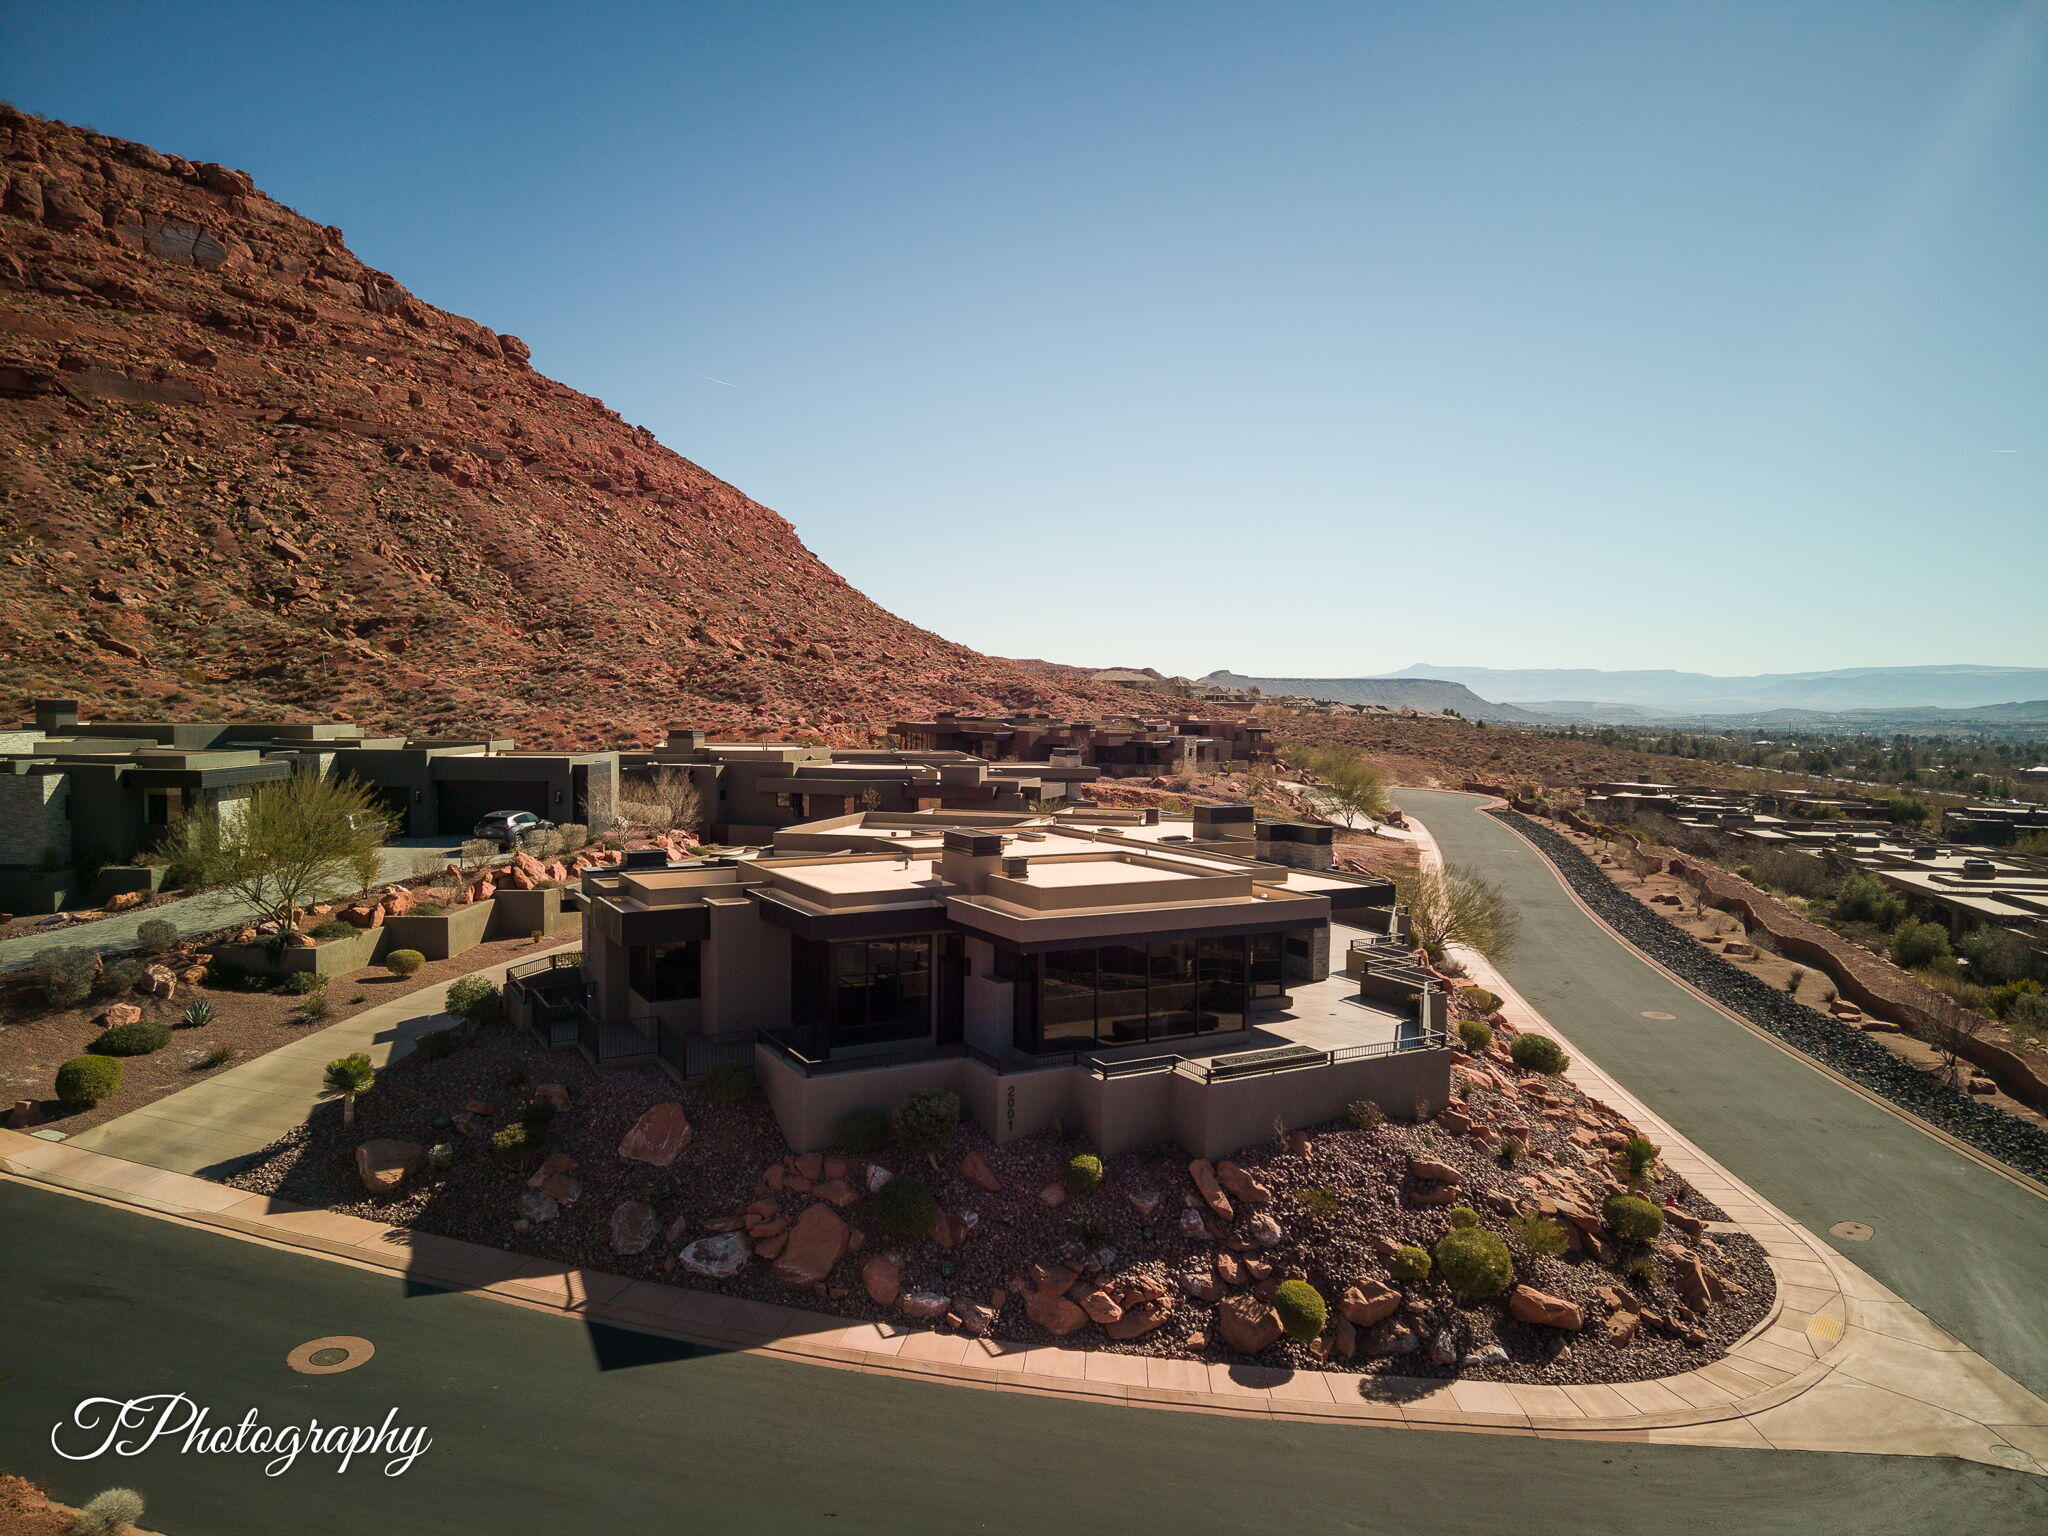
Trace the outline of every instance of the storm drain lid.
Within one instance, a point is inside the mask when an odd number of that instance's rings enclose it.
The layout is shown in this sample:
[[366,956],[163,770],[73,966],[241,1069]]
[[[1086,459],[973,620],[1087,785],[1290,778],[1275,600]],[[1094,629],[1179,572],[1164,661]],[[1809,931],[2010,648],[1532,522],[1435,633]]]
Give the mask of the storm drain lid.
[[1866,1223],[1851,1220],[1838,1223],[1829,1228],[1830,1234],[1843,1240],[1860,1242],[1870,1240],[1874,1235],[1874,1228]]
[[286,1360],[291,1369],[303,1374],[332,1374],[352,1369],[367,1362],[375,1354],[375,1346],[368,1340],[353,1336],[328,1336],[309,1341],[290,1352]]

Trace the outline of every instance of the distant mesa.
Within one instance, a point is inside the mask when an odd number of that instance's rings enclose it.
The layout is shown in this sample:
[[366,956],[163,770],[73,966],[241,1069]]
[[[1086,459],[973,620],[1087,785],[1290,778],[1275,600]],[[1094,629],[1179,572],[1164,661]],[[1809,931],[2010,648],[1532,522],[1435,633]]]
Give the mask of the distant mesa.
[[1265,695],[1305,697],[1338,704],[1433,713],[1452,711],[1465,718],[1498,723],[1544,724],[1548,717],[1534,711],[1488,701],[1461,683],[1425,678],[1256,678],[1218,669],[1197,681],[1203,687],[1230,689],[1256,689]]

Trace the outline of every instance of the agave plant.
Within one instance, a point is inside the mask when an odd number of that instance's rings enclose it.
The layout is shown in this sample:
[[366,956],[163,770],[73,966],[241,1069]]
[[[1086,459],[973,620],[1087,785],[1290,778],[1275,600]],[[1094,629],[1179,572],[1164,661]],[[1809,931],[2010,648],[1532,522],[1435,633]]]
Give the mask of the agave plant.
[[180,1017],[181,1027],[196,1028],[209,1024],[217,1018],[217,1009],[206,999],[198,999],[189,1004],[183,1011]]

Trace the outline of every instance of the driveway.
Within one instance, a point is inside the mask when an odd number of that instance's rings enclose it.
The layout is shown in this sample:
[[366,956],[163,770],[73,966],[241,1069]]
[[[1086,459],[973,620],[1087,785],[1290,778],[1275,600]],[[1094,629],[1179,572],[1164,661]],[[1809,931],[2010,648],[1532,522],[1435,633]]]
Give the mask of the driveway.
[[1428,826],[1448,863],[1471,867],[1499,884],[1521,912],[1521,943],[1500,968],[1511,984],[1604,1068],[1727,1169],[1816,1234],[1848,1221],[1876,1229],[1867,1242],[1828,1237],[1856,1264],[2036,1393],[2048,1394],[2048,1306],[2043,1306],[2043,1278],[2048,1275],[2048,1200],[1936,1140],[1745,1028],[1666,976],[1579,907],[1532,846],[1482,810],[1475,796],[1404,788],[1396,794],[1402,809]]

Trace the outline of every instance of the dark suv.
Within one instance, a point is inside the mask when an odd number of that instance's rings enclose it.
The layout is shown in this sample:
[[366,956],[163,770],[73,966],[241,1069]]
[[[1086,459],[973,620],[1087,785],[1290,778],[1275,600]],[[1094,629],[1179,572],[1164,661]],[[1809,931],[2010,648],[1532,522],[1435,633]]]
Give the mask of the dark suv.
[[514,848],[527,835],[535,832],[554,829],[556,824],[527,811],[501,811],[490,813],[476,823],[472,831],[472,837],[493,841],[507,848]]

